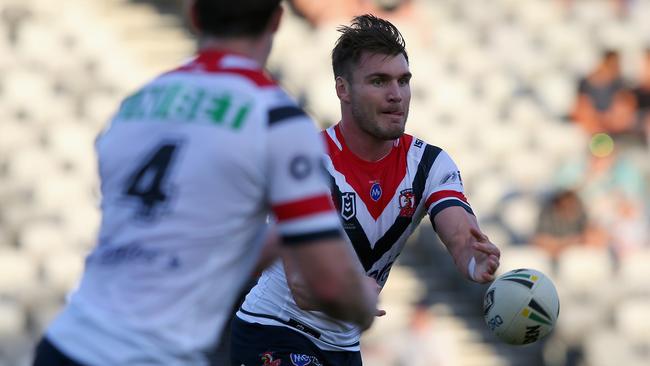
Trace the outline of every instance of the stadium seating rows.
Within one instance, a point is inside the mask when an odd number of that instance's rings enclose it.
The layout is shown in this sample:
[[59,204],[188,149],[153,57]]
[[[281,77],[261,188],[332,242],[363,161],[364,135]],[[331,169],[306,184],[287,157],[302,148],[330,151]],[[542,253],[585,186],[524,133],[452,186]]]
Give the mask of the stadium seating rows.
[[[632,58],[642,50],[650,25],[642,15],[650,13],[650,3],[639,1],[625,22],[619,20],[604,0],[579,1],[570,13],[561,10],[557,2],[539,0],[451,1],[414,1],[428,21],[425,34],[417,25],[395,21],[405,34],[411,55],[413,94],[409,131],[449,151],[462,169],[469,198],[492,239],[504,247],[502,271],[521,266],[538,268],[552,275],[564,300],[556,337],[567,344],[583,345],[588,366],[611,365],[614,359],[627,365],[648,364],[650,331],[648,285],[650,250],[615,261],[607,250],[571,249],[556,263],[539,250],[524,245],[531,236],[542,196],[547,192],[554,173],[568,157],[583,154],[586,137],[564,119],[570,110],[577,76],[586,72],[598,56],[598,44],[615,46]],[[119,101],[139,83],[190,55],[194,45],[176,18],[160,15],[151,6],[119,0],[69,0],[54,8],[48,0],[13,0],[0,3],[0,15],[4,20],[0,35],[0,119],[3,123],[0,138],[0,352],[0,365],[29,365],[31,345],[74,286],[83,265],[83,255],[92,246],[99,219],[93,141]],[[330,50],[337,35],[334,24],[313,29],[291,14],[280,30],[269,68],[324,126],[338,121],[338,107],[329,65]],[[396,268],[390,282],[400,283],[399,289],[384,296],[393,320],[382,325],[391,331],[404,328],[412,297],[421,291],[411,275]],[[440,323],[463,334],[464,328],[451,317]],[[649,178],[647,155],[637,159]],[[627,76],[634,77],[635,63],[624,64]],[[603,343],[617,352],[603,355]],[[386,333],[374,332],[369,339]],[[378,358],[374,365],[389,361]]]

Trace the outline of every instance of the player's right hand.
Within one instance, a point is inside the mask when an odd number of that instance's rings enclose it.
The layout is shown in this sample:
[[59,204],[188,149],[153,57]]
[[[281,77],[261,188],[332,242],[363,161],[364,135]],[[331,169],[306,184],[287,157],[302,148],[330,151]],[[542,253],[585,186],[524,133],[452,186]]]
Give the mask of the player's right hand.
[[[368,282],[369,283],[371,288],[373,288],[375,290],[378,296],[381,291],[381,286],[377,283],[375,279],[371,277],[366,277],[366,282]],[[375,316],[378,317],[382,317],[382,316],[386,315],[386,311],[382,309],[376,309]]]

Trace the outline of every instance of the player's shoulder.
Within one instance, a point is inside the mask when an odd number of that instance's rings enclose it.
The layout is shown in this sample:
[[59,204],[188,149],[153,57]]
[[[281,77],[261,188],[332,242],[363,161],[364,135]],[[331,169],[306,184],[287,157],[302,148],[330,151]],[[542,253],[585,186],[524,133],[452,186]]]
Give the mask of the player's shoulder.
[[195,57],[188,60],[180,66],[162,75],[182,75],[187,77],[191,77],[195,74],[200,74],[203,80],[215,79],[221,76],[233,76],[233,79],[238,79],[243,83],[247,83],[254,87],[259,88],[278,87],[277,82],[265,71],[259,65],[256,61],[241,55],[215,50],[205,50],[198,53]]
[[416,136],[406,133],[405,132],[401,138],[401,143],[408,147],[409,151],[409,154],[420,156],[423,158],[430,158],[435,160],[436,157],[442,153],[444,153],[443,149],[424,140]]
[[327,154],[331,156],[336,155],[342,153],[343,149],[343,145],[340,138],[339,134],[337,132],[337,124],[334,124],[322,130],[321,130],[320,134],[322,139],[325,144]]

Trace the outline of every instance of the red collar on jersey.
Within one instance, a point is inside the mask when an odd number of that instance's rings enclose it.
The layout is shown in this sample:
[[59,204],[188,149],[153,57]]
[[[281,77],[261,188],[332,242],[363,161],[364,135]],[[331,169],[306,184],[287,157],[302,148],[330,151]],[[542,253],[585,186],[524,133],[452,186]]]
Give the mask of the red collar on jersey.
[[205,49],[199,51],[195,58],[171,72],[178,72],[197,71],[211,73],[234,73],[245,77],[254,83],[259,87],[276,86],[277,84],[265,71],[257,66],[255,67],[236,67],[229,65],[224,65],[222,61],[228,56],[232,56],[245,60],[248,65],[255,62],[246,56],[236,53],[228,51],[216,49]]
[[[345,176],[345,180],[354,190],[359,197],[363,201],[372,217],[377,220],[386,207],[394,197],[396,191],[406,175],[407,171],[407,156],[413,137],[407,134],[399,138],[389,154],[377,162],[368,162],[355,155],[347,146],[340,130],[340,125],[335,125],[334,131],[342,149],[339,149],[335,142],[324,132],[328,145],[328,152],[336,170]],[[371,189],[377,182],[381,188],[381,196],[376,200],[371,197]]]

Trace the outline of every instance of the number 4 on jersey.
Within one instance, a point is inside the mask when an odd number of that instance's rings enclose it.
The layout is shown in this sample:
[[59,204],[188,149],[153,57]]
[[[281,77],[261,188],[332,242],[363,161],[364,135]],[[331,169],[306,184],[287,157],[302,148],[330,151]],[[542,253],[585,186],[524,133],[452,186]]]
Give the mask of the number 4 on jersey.
[[134,172],[127,181],[126,185],[125,194],[139,200],[140,206],[137,213],[141,218],[152,219],[159,213],[158,206],[168,200],[171,188],[166,183],[173,158],[177,152],[178,144],[174,143],[167,143],[157,147],[154,153],[149,156]]

